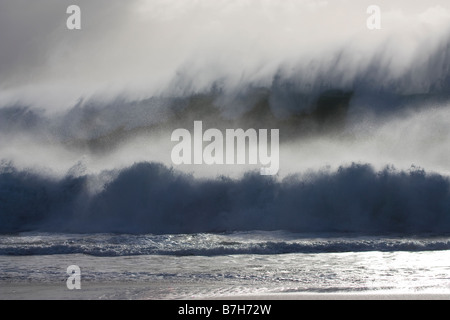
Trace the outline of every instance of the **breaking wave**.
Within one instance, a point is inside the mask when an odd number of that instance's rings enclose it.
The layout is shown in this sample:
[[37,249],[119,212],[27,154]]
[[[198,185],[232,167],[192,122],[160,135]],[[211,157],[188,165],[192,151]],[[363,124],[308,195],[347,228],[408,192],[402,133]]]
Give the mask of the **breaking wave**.
[[199,179],[156,163],[139,163],[118,172],[102,172],[106,182],[101,190],[94,192],[87,187],[96,177],[88,175],[58,179],[4,167],[0,176],[0,232],[5,233],[28,231],[91,233],[150,233],[154,234],[215,232],[255,230],[285,230],[295,232],[354,232],[364,234],[384,234],[395,233],[410,234],[433,233],[439,234],[450,232],[450,182],[448,178],[437,174],[428,174],[424,170],[412,168],[409,172],[400,172],[392,168],[376,171],[370,165],[356,164],[333,171],[313,172],[291,176],[281,179],[261,176],[257,173],[248,173],[239,179],[232,179],[224,176],[217,179]]
[[446,237],[411,237],[391,236],[387,237],[365,236],[338,234],[300,234],[281,231],[252,231],[248,232],[180,234],[176,235],[159,235],[89,234],[78,235],[74,234],[33,234],[25,233],[18,236],[0,236],[0,255],[20,256],[29,255],[82,254],[107,257],[120,256],[143,255],[209,256],[247,254],[262,254],[267,255],[293,253],[323,253],[379,251],[383,252],[404,251],[412,252],[417,251],[446,250],[450,249],[450,240]]

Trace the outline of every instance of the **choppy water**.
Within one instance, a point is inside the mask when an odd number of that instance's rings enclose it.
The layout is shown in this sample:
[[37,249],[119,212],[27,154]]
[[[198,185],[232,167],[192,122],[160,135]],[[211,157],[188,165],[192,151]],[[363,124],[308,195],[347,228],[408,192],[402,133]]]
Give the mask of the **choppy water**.
[[[120,235],[58,235],[32,234],[17,236],[1,236],[0,283],[20,288],[27,285],[50,286],[68,295],[69,291],[66,287],[67,267],[74,264],[80,266],[82,289],[77,292],[78,298],[101,299],[105,298],[132,299],[218,298],[227,296],[290,293],[359,293],[366,292],[450,294],[450,238],[399,238],[326,236],[321,238],[282,232],[250,232],[226,234],[168,235],[163,236],[145,235],[136,236]],[[52,290],[43,296],[35,292],[35,298],[45,297],[52,298]],[[0,296],[9,297],[7,293],[0,292]],[[96,285],[104,289],[92,290]],[[34,297],[32,292],[27,297]]]

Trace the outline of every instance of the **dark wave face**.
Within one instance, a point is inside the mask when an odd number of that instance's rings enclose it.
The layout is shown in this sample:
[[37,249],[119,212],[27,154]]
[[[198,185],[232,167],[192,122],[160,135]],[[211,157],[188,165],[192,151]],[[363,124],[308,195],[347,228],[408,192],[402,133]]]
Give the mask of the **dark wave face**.
[[25,172],[6,170],[0,175],[1,229],[3,233],[26,231],[128,233],[190,233],[258,230],[286,230],[294,232],[352,232],[364,234],[381,234],[398,233],[411,234],[450,233],[450,182],[448,178],[435,174],[427,174],[421,170],[399,172],[388,168],[377,173],[369,165],[355,165],[332,172],[317,172],[302,176],[290,176],[280,181],[251,172],[236,180],[224,177],[217,179],[197,179],[156,163],[140,163],[116,173],[103,173],[111,177],[102,190],[96,193],[89,192],[87,186],[94,177],[88,176],[72,177],[56,180]]
[[[73,31],[66,28],[68,1],[43,0],[37,3],[21,0],[5,0],[0,5],[0,154],[0,233],[12,233],[26,231],[63,232],[186,233],[258,230],[286,230],[296,232],[354,232],[364,234],[442,234],[450,232],[449,170],[450,156],[450,8],[448,0],[435,0],[418,3],[404,0],[380,1],[382,24],[380,30],[368,30],[367,25],[369,1],[325,1],[303,0],[281,1],[144,1],[78,0],[82,15],[82,30]],[[175,129],[194,130],[194,121],[202,121],[204,129],[278,129],[280,141],[278,175],[267,177],[258,175],[259,166],[248,164],[233,165],[173,164],[171,153],[175,145],[170,136]]]

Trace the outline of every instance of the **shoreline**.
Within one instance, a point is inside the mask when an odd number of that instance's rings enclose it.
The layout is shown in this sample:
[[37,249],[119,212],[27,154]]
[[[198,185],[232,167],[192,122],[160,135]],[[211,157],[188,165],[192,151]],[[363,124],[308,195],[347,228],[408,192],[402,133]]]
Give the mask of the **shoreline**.
[[352,292],[347,292],[343,293],[339,292],[321,293],[312,293],[302,292],[300,293],[283,293],[248,295],[228,296],[213,298],[213,300],[284,300],[288,301],[297,300],[450,300],[450,294],[440,293],[391,293],[385,292],[381,293],[371,292],[358,293]]
[[58,284],[54,283],[0,283],[0,300],[152,300],[197,301],[212,300],[216,301],[223,300],[227,301],[234,300],[284,300],[288,301],[303,300],[450,300],[450,293],[410,292],[389,292],[388,290],[356,292],[328,292],[324,293],[310,292],[266,293],[223,295],[206,295],[186,297],[166,295],[162,294],[152,297],[155,293],[152,288],[152,284],[146,283],[125,282],[115,283],[91,282],[85,283],[80,290],[71,290],[67,289],[64,281]]

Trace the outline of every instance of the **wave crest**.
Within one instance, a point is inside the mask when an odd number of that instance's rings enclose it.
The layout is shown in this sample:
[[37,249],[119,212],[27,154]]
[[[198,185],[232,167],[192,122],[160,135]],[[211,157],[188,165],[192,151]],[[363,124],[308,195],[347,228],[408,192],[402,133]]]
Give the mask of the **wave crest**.
[[420,169],[412,169],[408,172],[400,172],[390,167],[376,173],[370,165],[356,164],[341,168],[335,172],[321,171],[292,176],[282,179],[261,176],[257,173],[248,173],[238,180],[225,177],[215,179],[197,179],[157,163],[138,163],[119,172],[108,172],[110,179],[99,193],[90,193],[88,186],[93,176],[67,177],[60,179],[54,179],[24,171],[17,171],[12,168],[3,168],[0,177],[0,232],[5,233],[27,231],[69,232],[80,233],[112,232],[129,233],[186,233],[261,230],[286,230],[296,232],[356,232],[364,234],[384,234],[392,232],[410,234],[450,232],[450,182],[448,178],[437,174],[429,174]]

